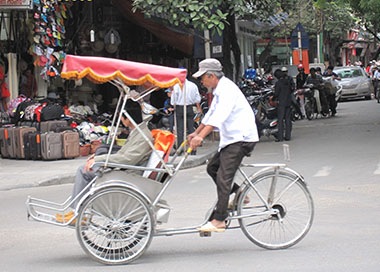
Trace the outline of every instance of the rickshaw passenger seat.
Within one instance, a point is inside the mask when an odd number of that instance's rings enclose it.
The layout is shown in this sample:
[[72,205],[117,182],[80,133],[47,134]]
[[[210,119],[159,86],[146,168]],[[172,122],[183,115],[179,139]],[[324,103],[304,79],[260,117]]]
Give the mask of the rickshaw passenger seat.
[[[169,131],[158,129],[154,129],[150,132],[152,132],[152,136],[154,140],[154,145],[155,149],[159,155],[163,158],[164,162],[168,161],[171,150],[175,142],[175,135]],[[162,168],[162,164],[160,160],[157,156],[156,152],[152,152],[148,161],[147,167],[154,168]],[[143,177],[149,178],[157,181],[161,182],[163,173],[152,171],[147,170],[143,172]]]

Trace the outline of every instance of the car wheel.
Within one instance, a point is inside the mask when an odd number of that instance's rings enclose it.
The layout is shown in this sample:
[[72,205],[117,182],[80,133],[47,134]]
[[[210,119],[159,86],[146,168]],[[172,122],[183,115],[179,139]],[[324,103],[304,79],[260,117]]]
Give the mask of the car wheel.
[[365,95],[365,100],[371,100],[371,95],[367,95],[366,97]]

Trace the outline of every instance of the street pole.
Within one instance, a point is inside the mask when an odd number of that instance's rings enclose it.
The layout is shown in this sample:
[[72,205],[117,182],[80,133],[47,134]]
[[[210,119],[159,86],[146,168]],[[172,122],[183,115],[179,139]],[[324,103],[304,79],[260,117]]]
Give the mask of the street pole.
[[299,35],[297,35],[298,37],[298,43],[299,53],[299,57],[300,63],[304,63],[301,61],[303,60],[302,51],[302,42],[301,35],[301,31],[299,30],[297,34]]
[[211,58],[210,40],[210,35],[209,30],[204,30],[204,34],[205,48],[205,58]]
[[320,34],[318,34],[317,37],[317,63],[321,63],[321,52],[320,47],[321,49],[320,38]]

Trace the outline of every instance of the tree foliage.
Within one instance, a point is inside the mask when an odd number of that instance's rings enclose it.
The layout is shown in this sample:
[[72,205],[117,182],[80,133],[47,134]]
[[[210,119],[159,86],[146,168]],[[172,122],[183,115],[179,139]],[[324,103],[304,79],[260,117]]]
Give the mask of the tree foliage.
[[360,18],[360,23],[364,25],[374,36],[375,38],[379,39],[377,35],[380,31],[380,1],[378,0],[349,0],[349,4],[350,4],[352,8],[354,13]]
[[237,19],[244,18],[255,18],[264,19],[276,12],[281,8],[281,1],[259,0],[205,0],[201,1],[197,0],[133,0],[133,4],[134,10],[141,10],[147,17],[157,17],[167,21],[170,25],[192,27],[199,30],[204,30],[208,29],[221,35],[228,24],[229,26],[228,16],[233,16]]
[[299,23],[301,23],[310,35],[314,36],[322,32],[328,33],[329,36],[336,39],[340,39],[345,38],[346,32],[355,25],[355,19],[352,15],[351,9],[348,3],[343,1],[335,1],[319,0],[315,2],[308,0],[299,0],[294,7],[288,19],[283,26],[280,26],[276,32],[281,36],[289,35],[290,31]]

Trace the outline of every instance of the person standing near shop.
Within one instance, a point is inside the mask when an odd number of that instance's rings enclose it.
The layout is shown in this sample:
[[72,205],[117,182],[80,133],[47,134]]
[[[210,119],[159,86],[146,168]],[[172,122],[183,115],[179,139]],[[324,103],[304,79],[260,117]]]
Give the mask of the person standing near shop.
[[196,106],[198,112],[202,112],[200,104],[201,98],[197,85],[193,82],[187,79],[186,80],[182,89],[179,84],[175,85],[172,91],[170,103],[174,106],[176,119],[175,125],[175,129],[177,137],[177,149],[184,140],[185,124],[184,125],[185,109],[186,111],[186,136],[194,131],[194,113],[193,106]]
[[8,101],[10,96],[10,92],[7,85],[5,81],[5,74],[3,66],[0,65],[0,112],[6,112],[8,109]]
[[26,70],[22,73],[20,80],[20,85],[19,94],[25,95],[26,97],[31,98],[35,98],[37,95],[37,82],[34,75],[34,70],[32,65],[29,65]]
[[[209,222],[198,229],[201,232],[222,232],[226,229],[225,220],[228,215],[228,204],[230,194],[238,192],[239,186],[233,183],[234,176],[244,157],[250,155],[259,139],[255,121],[255,116],[248,102],[241,91],[235,83],[226,77],[222,71],[222,65],[218,60],[210,58],[204,60],[199,63],[199,70],[192,76],[200,79],[202,84],[207,88],[212,90],[214,96],[209,109],[205,115],[199,127],[191,134],[188,137],[190,148],[195,149],[201,145],[205,137],[215,129],[219,129],[220,139],[218,151],[210,160],[207,166],[207,171],[215,183],[217,188],[217,194],[218,198],[214,212]],[[246,198],[246,203],[250,200]]]
[[[278,76],[278,81],[276,82],[275,87],[274,99],[278,101],[277,114],[278,112],[278,134],[276,142],[280,142],[284,140],[284,129],[285,131],[285,140],[288,141],[291,139],[292,124],[291,119],[292,90],[293,92],[292,86],[288,78],[287,74],[282,71],[278,71],[274,74]],[[285,130],[284,128],[285,125]]]

